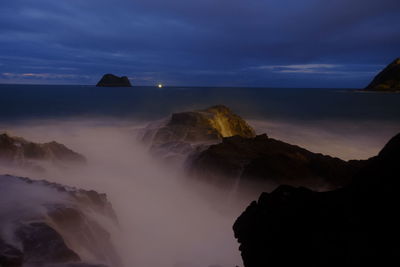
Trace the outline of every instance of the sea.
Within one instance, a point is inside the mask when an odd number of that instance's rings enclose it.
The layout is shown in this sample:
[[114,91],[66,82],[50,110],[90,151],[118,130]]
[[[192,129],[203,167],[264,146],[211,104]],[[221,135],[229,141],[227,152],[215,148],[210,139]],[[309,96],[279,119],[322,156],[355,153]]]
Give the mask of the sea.
[[316,120],[345,120],[349,121],[366,120],[375,120],[390,121],[400,123],[400,94],[394,93],[381,93],[350,89],[286,88],[205,87],[136,87],[114,88],[87,86],[53,85],[0,85],[0,121],[11,121],[32,118],[54,118],[80,116],[105,116],[128,119],[155,119],[168,115],[169,113],[195,109],[200,109],[219,104],[223,104],[229,107],[242,116],[251,119],[283,119],[311,121]]

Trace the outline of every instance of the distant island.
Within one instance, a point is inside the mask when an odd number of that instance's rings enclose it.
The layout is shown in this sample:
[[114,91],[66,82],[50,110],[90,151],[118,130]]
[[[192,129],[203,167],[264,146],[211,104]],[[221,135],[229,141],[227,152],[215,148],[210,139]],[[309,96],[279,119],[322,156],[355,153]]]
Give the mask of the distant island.
[[372,91],[387,91],[389,92],[400,91],[400,58],[398,58],[395,60],[379,73],[373,80],[365,89],[365,90]]
[[99,87],[132,87],[132,86],[128,78],[128,77],[125,76],[119,77],[115,75],[111,74],[105,74],[102,78],[97,84],[96,86]]

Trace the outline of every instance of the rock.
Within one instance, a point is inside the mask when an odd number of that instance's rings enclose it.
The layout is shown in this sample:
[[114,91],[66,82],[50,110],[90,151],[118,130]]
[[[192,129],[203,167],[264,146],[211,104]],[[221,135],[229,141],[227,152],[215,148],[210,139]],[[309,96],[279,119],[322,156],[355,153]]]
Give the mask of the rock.
[[151,142],[154,144],[163,144],[171,142],[185,142],[192,143],[221,141],[222,138],[237,135],[248,138],[254,137],[256,132],[240,117],[234,113],[227,107],[223,105],[217,105],[203,110],[191,111],[176,113],[172,114],[170,118],[160,125],[149,127],[145,133],[143,139]]
[[96,192],[78,189],[44,181],[36,181],[20,177],[0,175],[0,266],[79,266],[83,267],[96,266],[121,266],[121,262],[112,242],[110,234],[102,223],[106,221],[117,225],[117,220],[114,212],[105,195]]
[[376,76],[372,82],[366,87],[366,90],[373,91],[400,91],[400,58],[397,58]]
[[5,243],[4,241],[0,239],[0,266],[14,267],[18,267],[22,266],[23,262],[23,254],[21,251],[14,247],[10,245]]
[[189,168],[190,172],[201,177],[215,177],[215,179],[221,179],[225,177],[231,184],[236,179],[254,181],[257,187],[261,186],[263,183],[269,186],[272,184],[288,184],[296,186],[306,186],[314,188],[335,188],[341,186],[350,182],[352,176],[359,168],[362,162],[353,161],[347,162],[340,159],[311,152],[303,148],[270,138],[265,134],[250,138],[245,138],[238,136],[229,137],[223,139],[222,143],[212,145],[198,154],[196,154],[190,159]]
[[16,233],[16,238],[21,242],[24,259],[25,262],[33,263],[40,262],[69,262],[80,261],[80,257],[66,245],[61,235],[47,224],[43,222],[34,222],[20,225]]
[[191,111],[176,113],[172,114],[167,120],[150,124],[143,130],[141,140],[151,145],[151,150],[156,154],[164,156],[181,155],[185,157],[197,147],[201,145],[219,142],[225,137],[237,135],[241,136],[245,138],[250,138],[255,136],[254,130],[239,116],[234,113],[227,107],[223,105],[218,105],[202,110]]
[[112,74],[105,74],[102,78],[97,84],[96,86],[99,87],[132,87],[132,86],[128,78],[128,77],[125,76],[119,77]]
[[396,266],[400,264],[399,256],[400,220],[397,211],[400,204],[399,188],[400,184],[400,134],[393,138],[377,156],[368,160],[365,165],[354,177],[353,181],[346,187],[327,192],[317,192],[301,187],[282,186],[271,193],[263,193],[257,202],[253,201],[233,225],[235,236],[240,244],[240,249],[245,267],[277,266]]
[[20,167],[36,168],[43,169],[42,167],[38,165],[38,162],[50,162],[61,167],[64,163],[69,163],[82,164],[86,163],[85,157],[80,154],[73,151],[62,144],[55,142],[44,143],[42,144],[30,142],[20,137],[13,137],[3,132],[0,136],[0,160],[3,164],[12,165]]

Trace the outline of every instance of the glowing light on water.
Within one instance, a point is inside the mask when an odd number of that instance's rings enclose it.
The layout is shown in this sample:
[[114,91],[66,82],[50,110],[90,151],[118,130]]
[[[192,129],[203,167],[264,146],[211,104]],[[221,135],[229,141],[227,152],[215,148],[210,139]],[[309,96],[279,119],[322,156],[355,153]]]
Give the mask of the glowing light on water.
[[158,88],[163,88],[163,85],[162,84],[158,84]]

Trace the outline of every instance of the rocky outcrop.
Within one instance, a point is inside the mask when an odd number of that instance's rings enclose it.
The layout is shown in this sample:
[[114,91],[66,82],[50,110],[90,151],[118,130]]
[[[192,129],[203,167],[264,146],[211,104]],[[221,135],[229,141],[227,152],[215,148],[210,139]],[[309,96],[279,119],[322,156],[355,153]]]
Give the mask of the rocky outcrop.
[[0,136],[0,162],[4,164],[22,167],[41,169],[40,162],[50,162],[59,166],[66,163],[83,164],[86,162],[85,157],[73,151],[62,144],[53,141],[51,142],[41,144],[28,141],[20,137],[15,137],[11,136],[6,133],[2,133]]
[[85,267],[94,266],[121,266],[120,260],[112,243],[109,232],[102,222],[107,221],[116,224],[116,217],[112,208],[105,195],[92,191],[88,191],[64,186],[44,181],[35,181],[25,178],[0,175],[0,266],[41,266],[45,267],[56,266],[80,266]]
[[150,124],[146,130],[143,137],[144,141],[150,142],[154,144],[163,144],[171,142],[179,142],[196,143],[221,141],[222,138],[237,135],[248,138],[256,136],[254,130],[240,117],[231,111],[228,107],[221,105],[217,105],[203,110],[191,111],[176,113],[172,114],[170,118],[160,124]]
[[355,175],[352,183],[343,188],[328,192],[316,192],[300,187],[282,186],[271,193],[263,193],[257,201],[252,202],[243,214],[238,218],[233,227],[236,237],[240,244],[240,248],[245,267],[279,266],[396,266],[400,264],[399,256],[400,221],[397,211],[400,204],[400,196],[399,192],[400,184],[400,134],[392,139],[377,156],[368,160],[363,168]]
[[132,86],[128,78],[128,77],[125,76],[119,77],[112,74],[105,74],[102,78],[97,84],[96,86],[99,87],[130,87]]
[[395,60],[390,64],[376,76],[372,82],[366,87],[366,90],[373,91],[400,91],[400,58],[399,58]]
[[257,182],[255,186],[260,187],[263,183],[269,186],[272,184],[288,184],[296,186],[307,186],[313,188],[335,188],[348,183],[353,175],[363,163],[360,161],[353,161],[347,162],[340,159],[320,154],[313,153],[303,148],[270,138],[265,134],[250,138],[244,138],[239,136],[235,136],[223,139],[222,143],[213,145],[198,154],[195,154],[190,160],[189,168],[191,173],[198,174],[202,177],[215,177],[220,180],[224,178],[232,184],[237,179]]
[[150,144],[153,152],[160,155],[186,155],[199,145],[220,142],[223,138],[237,135],[246,138],[250,138],[255,136],[254,130],[239,116],[234,113],[227,107],[223,105],[218,105],[202,110],[191,111],[176,113],[172,114],[168,119],[160,122],[152,123],[145,128],[142,133],[142,140],[146,143]]

